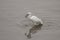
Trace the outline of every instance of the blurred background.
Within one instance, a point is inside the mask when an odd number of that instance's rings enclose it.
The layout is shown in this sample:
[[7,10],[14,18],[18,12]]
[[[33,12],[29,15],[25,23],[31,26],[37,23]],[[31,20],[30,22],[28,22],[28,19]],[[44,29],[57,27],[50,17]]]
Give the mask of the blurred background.
[[60,40],[60,0],[0,0],[0,40],[28,40],[24,34],[27,29],[20,25],[17,25],[17,21],[18,22],[24,19],[25,14],[29,11],[33,13],[33,15],[35,15],[43,20],[44,24],[40,32],[36,34],[32,37],[33,38],[29,40]]

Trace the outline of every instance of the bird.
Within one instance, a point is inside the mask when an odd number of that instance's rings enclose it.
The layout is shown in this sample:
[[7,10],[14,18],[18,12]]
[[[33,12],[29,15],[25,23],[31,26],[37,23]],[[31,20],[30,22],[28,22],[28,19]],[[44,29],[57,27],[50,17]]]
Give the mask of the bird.
[[31,38],[31,34],[34,32],[35,34],[36,31],[34,30],[38,30],[41,29],[41,28],[43,24],[43,22],[40,17],[39,19],[38,17],[34,15],[33,16],[31,12],[27,12],[27,15],[26,13],[25,18],[32,22],[33,26],[32,24],[32,28],[29,29],[27,33],[24,34],[27,35],[27,38]]
[[39,18],[36,16],[32,15],[32,13],[30,12],[28,12],[25,17],[26,18],[30,20],[35,24],[38,25],[35,23],[39,23],[39,21],[42,25],[43,23],[43,21]]

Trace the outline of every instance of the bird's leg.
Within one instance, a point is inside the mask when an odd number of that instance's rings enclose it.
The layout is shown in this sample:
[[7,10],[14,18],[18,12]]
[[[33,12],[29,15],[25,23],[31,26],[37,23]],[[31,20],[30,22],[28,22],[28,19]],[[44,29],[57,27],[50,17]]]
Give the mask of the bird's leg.
[[31,31],[29,29],[29,32],[27,36],[30,40],[31,37]]

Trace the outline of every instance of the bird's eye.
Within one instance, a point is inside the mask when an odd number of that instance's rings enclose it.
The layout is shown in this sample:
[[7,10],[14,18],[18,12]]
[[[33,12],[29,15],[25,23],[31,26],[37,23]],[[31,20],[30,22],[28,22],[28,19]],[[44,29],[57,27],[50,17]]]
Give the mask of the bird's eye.
[[28,14],[27,13],[25,17],[28,17],[30,15]]

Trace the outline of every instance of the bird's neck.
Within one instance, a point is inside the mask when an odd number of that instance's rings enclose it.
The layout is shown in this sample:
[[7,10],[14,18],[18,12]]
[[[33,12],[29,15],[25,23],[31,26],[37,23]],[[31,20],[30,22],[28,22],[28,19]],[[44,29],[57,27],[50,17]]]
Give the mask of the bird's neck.
[[33,15],[29,15],[28,18],[29,18]]

